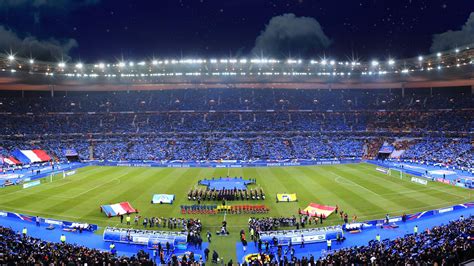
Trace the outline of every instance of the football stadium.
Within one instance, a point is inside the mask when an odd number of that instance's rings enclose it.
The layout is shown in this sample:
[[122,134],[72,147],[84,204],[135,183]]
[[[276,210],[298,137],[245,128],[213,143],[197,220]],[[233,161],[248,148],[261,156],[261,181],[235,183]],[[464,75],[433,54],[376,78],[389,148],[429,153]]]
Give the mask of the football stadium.
[[302,57],[253,55],[243,56],[155,56],[139,61],[121,58],[117,60],[41,59],[25,56],[18,46],[0,54],[0,248],[0,265],[11,265],[361,265],[467,265],[473,262],[474,196],[474,42],[452,49],[445,49],[416,56],[396,59],[355,59],[317,54]]

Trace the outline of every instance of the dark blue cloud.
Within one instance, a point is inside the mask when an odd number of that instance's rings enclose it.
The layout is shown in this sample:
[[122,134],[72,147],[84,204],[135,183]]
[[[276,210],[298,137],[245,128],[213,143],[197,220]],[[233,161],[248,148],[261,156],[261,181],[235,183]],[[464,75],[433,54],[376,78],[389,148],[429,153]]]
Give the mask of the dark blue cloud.
[[433,41],[430,50],[432,52],[436,52],[449,49],[453,49],[459,47],[463,45],[474,44],[474,12],[472,12],[469,17],[465,24],[464,24],[460,30],[450,30],[443,33],[433,35]]
[[285,14],[280,16],[276,16],[271,19],[265,29],[257,38],[252,53],[259,55],[262,53],[266,56],[272,56],[279,57],[286,56],[290,53],[299,56],[306,56],[319,51],[327,47],[331,44],[331,40],[325,34],[320,24],[316,19],[309,17],[298,17],[293,14]]
[[18,57],[28,58],[31,56],[38,60],[45,60],[47,61],[52,60],[69,59],[68,55],[70,50],[78,46],[77,40],[69,39],[59,40],[54,38],[44,39],[38,39],[37,37],[29,35],[21,37],[12,30],[0,25],[0,52],[13,52]]

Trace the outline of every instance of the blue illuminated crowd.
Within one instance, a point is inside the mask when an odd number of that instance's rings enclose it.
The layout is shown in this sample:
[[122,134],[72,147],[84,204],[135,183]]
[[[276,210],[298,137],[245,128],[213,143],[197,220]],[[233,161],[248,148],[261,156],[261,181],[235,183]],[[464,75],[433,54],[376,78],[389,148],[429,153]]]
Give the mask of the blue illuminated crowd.
[[142,251],[130,257],[116,255],[111,252],[88,248],[77,244],[61,243],[55,243],[46,241],[16,232],[9,228],[0,226],[0,264],[3,265],[92,265],[154,265],[153,261],[150,257],[148,253]]
[[355,247],[338,250],[324,257],[317,261],[317,265],[349,265],[353,264],[360,265],[366,264],[379,265],[457,265],[474,257],[474,248],[472,244],[474,221],[473,217],[450,222],[449,224],[434,227],[419,234],[412,234],[392,240],[382,241],[384,242],[371,241],[368,246]]
[[[378,241],[374,240],[363,246],[357,246],[330,251],[319,259],[312,256],[299,258],[295,256],[285,255],[279,262],[274,254],[269,253],[267,258],[272,261],[266,263],[261,259],[256,259],[247,265],[251,265],[350,265],[456,265],[474,258],[474,248],[472,244],[474,220],[471,216],[470,218],[453,221],[446,225],[437,226],[420,233],[407,235],[391,240]],[[267,257],[262,255],[260,258]]]
[[472,118],[473,110],[431,111],[378,111],[374,110],[358,111],[333,111],[329,112],[316,110],[310,112],[282,110],[254,111],[250,112],[243,110],[239,111],[198,112],[188,113],[183,111],[177,112],[135,113],[83,113],[67,114],[63,113],[30,115],[20,114],[5,115],[0,113],[0,118],[4,125],[0,130],[0,135],[23,135],[66,134],[70,135],[79,134],[134,134],[199,132],[214,133],[228,132],[235,133],[260,132],[390,132],[403,132],[415,134],[426,134],[434,132],[467,132],[473,129]]
[[416,161],[420,163],[431,162],[448,165],[453,167],[465,169],[464,168],[470,169],[474,168],[474,156],[472,139],[466,138],[447,138],[443,137],[439,138],[428,137],[417,142],[412,146],[402,155],[402,159],[407,159]]
[[470,170],[473,166],[472,143],[469,133],[474,130],[474,102],[470,90],[465,88],[454,88],[449,90],[435,89],[408,89],[402,94],[401,90],[358,90],[238,89],[194,89],[151,91],[103,92],[55,92],[54,98],[49,94],[37,92],[28,92],[21,95],[16,92],[0,92],[0,118],[2,122],[0,148],[0,155],[7,156],[15,148],[29,149],[38,148],[47,150],[56,160],[65,161],[64,149],[75,149],[82,161],[88,159],[117,161],[170,160],[192,161],[213,160],[271,160],[368,158],[375,158],[379,147],[384,140],[400,137],[415,137],[400,158],[422,162],[432,162]]

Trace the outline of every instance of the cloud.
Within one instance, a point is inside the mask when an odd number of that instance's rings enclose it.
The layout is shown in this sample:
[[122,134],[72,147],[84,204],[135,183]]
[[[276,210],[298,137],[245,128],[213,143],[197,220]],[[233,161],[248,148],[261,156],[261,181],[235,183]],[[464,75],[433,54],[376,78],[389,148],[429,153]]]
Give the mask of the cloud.
[[331,44],[331,40],[327,37],[318,21],[316,19],[309,17],[296,17],[293,13],[272,17],[266,27],[257,38],[252,53],[258,55],[261,53],[266,56],[274,56],[278,57],[287,56],[289,53],[300,56],[305,56],[319,51],[327,47]]
[[0,52],[10,52],[10,50],[19,57],[24,57],[28,58],[31,56],[36,59],[41,60],[57,60],[62,58],[69,59],[68,53],[69,55],[70,50],[78,46],[77,40],[71,39],[59,40],[52,38],[45,40],[40,40],[33,36],[27,36],[23,38],[19,36],[11,30],[1,25],[0,26]]
[[29,7],[37,8],[42,7],[51,8],[68,9],[72,9],[88,5],[93,5],[98,4],[101,0],[0,0],[0,8],[7,8],[5,7],[14,8],[31,8]]
[[458,47],[462,45],[470,44],[474,43],[474,12],[472,12],[469,17],[465,24],[462,26],[461,30],[449,30],[443,33],[433,35],[433,41],[430,49],[432,53],[444,50],[452,49]]

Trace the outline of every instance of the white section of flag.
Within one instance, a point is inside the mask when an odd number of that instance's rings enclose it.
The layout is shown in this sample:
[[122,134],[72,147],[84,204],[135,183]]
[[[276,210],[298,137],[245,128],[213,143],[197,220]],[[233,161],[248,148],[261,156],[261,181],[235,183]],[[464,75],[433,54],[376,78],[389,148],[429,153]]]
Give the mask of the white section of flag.
[[117,215],[125,214],[126,212],[121,206],[120,204],[114,204],[109,206],[111,206],[111,207]]
[[41,162],[42,160],[31,150],[20,150],[22,154],[23,153],[31,162]]

